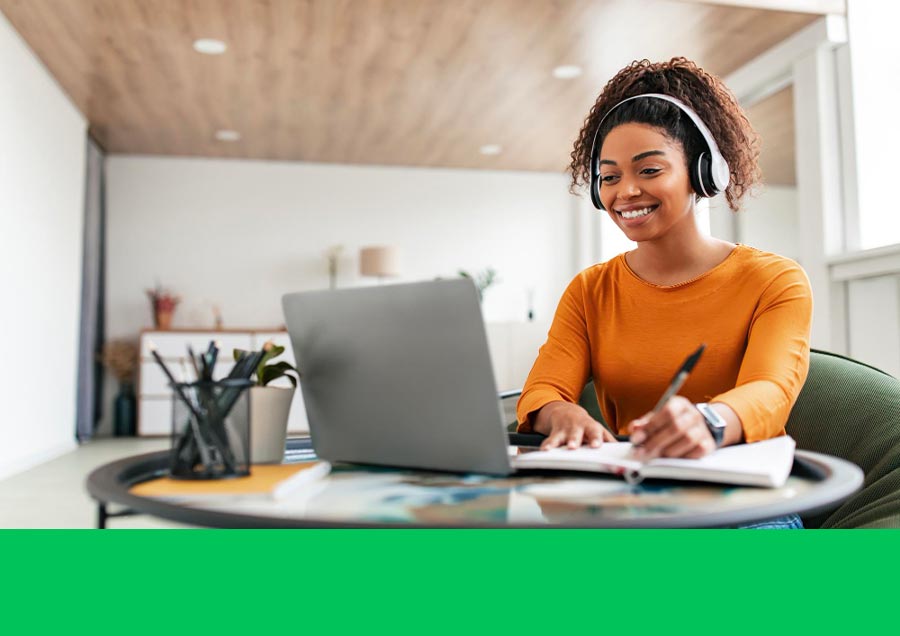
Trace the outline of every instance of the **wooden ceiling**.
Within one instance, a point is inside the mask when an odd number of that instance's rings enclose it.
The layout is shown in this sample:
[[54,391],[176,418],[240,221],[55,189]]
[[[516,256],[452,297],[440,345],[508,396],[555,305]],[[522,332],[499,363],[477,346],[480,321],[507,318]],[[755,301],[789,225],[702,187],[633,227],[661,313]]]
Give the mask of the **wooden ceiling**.
[[[660,0],[123,0],[0,0],[0,8],[89,120],[91,132],[107,152],[461,168],[560,171],[567,165],[571,144],[598,92],[617,70],[635,58],[664,59],[683,54],[722,77],[816,19],[817,15]],[[191,43],[198,38],[218,38],[229,44],[224,56],[196,54]],[[563,63],[583,66],[585,74],[573,80],[554,79],[550,70]],[[229,143],[214,140],[216,129],[239,130],[241,140]],[[499,144],[504,151],[492,157],[477,152],[484,144]]]

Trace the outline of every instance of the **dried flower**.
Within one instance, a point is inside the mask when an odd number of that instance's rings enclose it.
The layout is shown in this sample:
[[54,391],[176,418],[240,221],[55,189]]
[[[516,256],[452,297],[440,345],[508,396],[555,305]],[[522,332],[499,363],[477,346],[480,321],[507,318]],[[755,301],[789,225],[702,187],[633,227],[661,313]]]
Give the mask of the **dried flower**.
[[158,285],[154,289],[146,289],[146,293],[152,304],[154,312],[169,312],[173,311],[180,301],[180,296],[173,294]]
[[135,340],[123,338],[109,341],[103,345],[101,356],[101,362],[121,383],[133,383],[138,361],[138,345]]

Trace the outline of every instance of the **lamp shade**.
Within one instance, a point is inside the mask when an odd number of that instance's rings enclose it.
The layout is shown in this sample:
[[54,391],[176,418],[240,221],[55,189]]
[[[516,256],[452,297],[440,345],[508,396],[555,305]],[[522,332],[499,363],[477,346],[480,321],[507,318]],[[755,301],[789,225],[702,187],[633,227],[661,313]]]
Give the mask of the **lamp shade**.
[[360,273],[362,276],[383,277],[389,277],[398,276],[400,272],[399,265],[399,254],[396,248],[389,246],[369,246],[360,248]]

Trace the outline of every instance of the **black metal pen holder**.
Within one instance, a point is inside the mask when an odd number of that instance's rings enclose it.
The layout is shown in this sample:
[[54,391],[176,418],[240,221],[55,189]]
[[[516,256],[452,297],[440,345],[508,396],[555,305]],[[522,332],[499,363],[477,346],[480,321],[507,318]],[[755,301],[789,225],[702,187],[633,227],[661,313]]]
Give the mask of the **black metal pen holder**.
[[250,428],[249,387],[254,384],[251,380],[227,379],[218,381],[200,381],[189,383],[176,383],[171,385],[174,392],[172,419],[172,445],[170,459],[170,477],[178,479],[215,479],[250,475]]

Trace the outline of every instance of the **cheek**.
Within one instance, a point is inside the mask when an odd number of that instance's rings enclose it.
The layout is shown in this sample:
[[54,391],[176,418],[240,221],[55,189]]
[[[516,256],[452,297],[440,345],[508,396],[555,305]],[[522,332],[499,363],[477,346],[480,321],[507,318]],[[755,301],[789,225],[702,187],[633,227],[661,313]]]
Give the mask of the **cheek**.
[[686,174],[681,175],[673,175],[661,181],[654,183],[652,188],[648,187],[648,192],[655,195],[659,198],[665,198],[688,201],[692,199],[694,194],[692,187]]
[[600,199],[607,211],[611,211],[616,198],[614,186],[605,185],[601,185],[599,192]]

